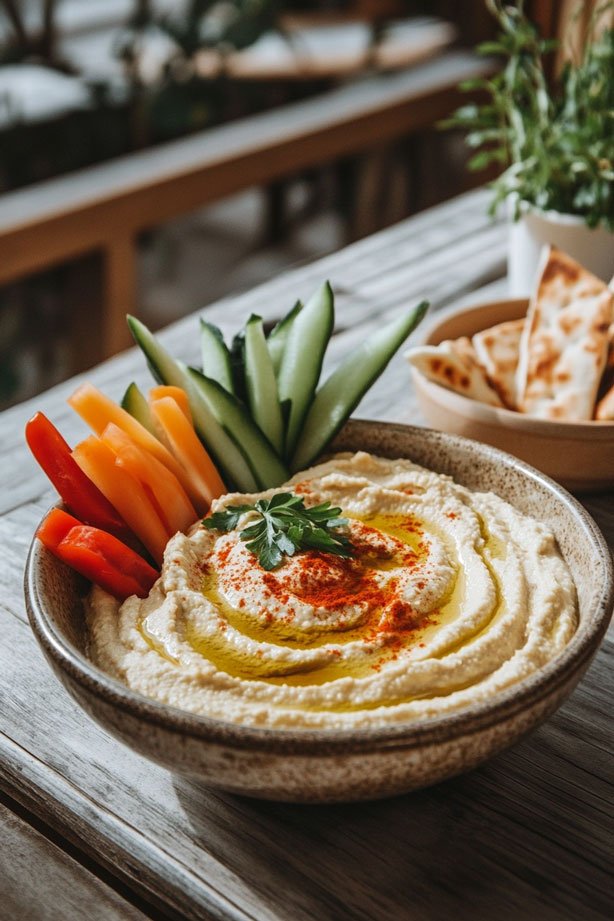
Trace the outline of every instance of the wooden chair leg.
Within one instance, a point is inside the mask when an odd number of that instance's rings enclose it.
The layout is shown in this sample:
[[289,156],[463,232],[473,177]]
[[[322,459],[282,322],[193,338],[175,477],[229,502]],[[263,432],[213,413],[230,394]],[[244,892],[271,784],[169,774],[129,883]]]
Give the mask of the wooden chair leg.
[[67,324],[67,332],[70,345],[70,374],[76,374],[94,366],[103,359],[101,338],[104,286],[102,282],[105,263],[102,252],[98,251],[77,260],[68,268],[65,301],[68,309]]
[[[352,242],[377,231],[383,225],[382,214],[382,204],[385,199],[385,190],[387,185],[388,149],[386,145],[379,145],[356,158],[345,178],[346,189],[345,194],[346,200],[347,242]],[[353,189],[348,196],[349,188]]]
[[406,162],[404,145],[400,142],[389,144],[384,161],[385,168],[382,175],[381,188],[381,199],[378,226],[373,230],[379,230],[394,224],[406,218],[411,211],[409,205],[411,184]]
[[136,261],[137,257],[136,240],[132,235],[122,235],[115,238],[105,251],[104,280],[104,295],[102,307],[101,340],[101,351],[105,359],[128,347],[133,343],[125,319],[127,313],[134,314],[138,313],[138,283]]

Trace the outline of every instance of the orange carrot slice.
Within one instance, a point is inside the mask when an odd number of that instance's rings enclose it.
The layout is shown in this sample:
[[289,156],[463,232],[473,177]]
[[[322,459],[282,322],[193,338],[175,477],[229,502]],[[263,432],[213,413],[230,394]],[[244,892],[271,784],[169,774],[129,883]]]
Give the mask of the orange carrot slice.
[[152,498],[153,503],[171,534],[186,530],[199,516],[177,478],[162,464],[148,452],[136,445],[128,435],[111,422],[102,433],[102,442],[116,454],[116,462],[138,480]]
[[134,443],[146,450],[175,475],[188,495],[193,499],[198,498],[188,475],[168,449],[140,423],[126,411],[88,382],[80,385],[74,393],[68,398],[68,402],[97,435],[101,435],[108,424],[113,423],[130,436]]
[[199,510],[202,514],[207,511],[213,499],[223,495],[227,490],[212,460],[198,438],[191,424],[186,418],[175,399],[169,396],[165,396],[159,399],[152,400],[150,404],[154,419],[163,432],[177,459],[189,474],[192,481],[198,490],[201,503]]
[[125,469],[117,464],[115,453],[96,436],[90,436],[74,448],[72,455],[79,466],[115,508],[147,549],[159,565],[162,561],[165,546],[171,535],[160,518],[151,499],[139,481]]
[[192,423],[192,417],[189,405],[189,401],[186,392],[180,387],[169,385],[159,385],[150,389],[149,394],[149,402],[151,404],[155,400],[161,399],[167,397],[174,399],[188,420]]

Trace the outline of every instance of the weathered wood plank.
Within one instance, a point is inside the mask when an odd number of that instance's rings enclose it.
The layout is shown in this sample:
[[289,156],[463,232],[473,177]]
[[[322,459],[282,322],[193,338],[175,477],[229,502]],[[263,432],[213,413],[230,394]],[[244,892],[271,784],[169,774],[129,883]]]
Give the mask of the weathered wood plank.
[[147,916],[129,903],[105,884],[0,802],[0,901],[2,917],[19,921],[80,921],[87,917],[94,917],[99,921],[145,921]]

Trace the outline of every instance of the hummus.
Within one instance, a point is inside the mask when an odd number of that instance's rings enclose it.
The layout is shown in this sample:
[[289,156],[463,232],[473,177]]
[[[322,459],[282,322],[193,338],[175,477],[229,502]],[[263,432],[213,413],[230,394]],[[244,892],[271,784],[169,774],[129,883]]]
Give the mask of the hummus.
[[[162,573],[147,599],[129,598],[121,605],[96,586],[90,595],[88,610],[92,660],[133,689],[164,703],[213,718],[245,724],[281,728],[344,728],[382,725],[447,713],[487,699],[534,672],[563,650],[576,628],[575,587],[550,531],[491,493],[474,493],[450,480],[405,460],[388,460],[361,453],[340,455],[294,477],[286,487],[260,494],[267,497],[290,488],[312,505],[328,500],[342,508],[354,554],[349,559],[315,551],[298,552],[272,571],[266,572],[238,535],[251,513],[245,513],[237,529],[224,534],[195,525],[188,535],[178,534],[167,545]],[[214,511],[258,499],[231,494],[214,503]]]

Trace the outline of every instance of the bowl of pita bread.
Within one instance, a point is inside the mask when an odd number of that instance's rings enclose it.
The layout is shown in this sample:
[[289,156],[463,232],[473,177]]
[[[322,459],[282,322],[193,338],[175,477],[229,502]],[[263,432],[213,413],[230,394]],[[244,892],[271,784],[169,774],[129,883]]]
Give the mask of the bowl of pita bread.
[[542,255],[534,291],[529,299],[500,300],[444,313],[427,329],[423,343],[407,352],[422,414],[432,427],[494,445],[531,464],[574,492],[598,491],[614,487],[614,278],[609,286],[557,248],[547,247]]

